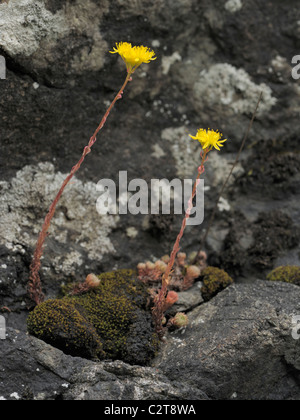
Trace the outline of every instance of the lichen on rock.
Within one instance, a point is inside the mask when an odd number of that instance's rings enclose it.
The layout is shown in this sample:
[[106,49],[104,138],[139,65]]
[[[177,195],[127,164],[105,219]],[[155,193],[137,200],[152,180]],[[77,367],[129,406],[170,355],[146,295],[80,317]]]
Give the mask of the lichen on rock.
[[[12,0],[8,3],[0,5],[0,19],[1,33],[0,40],[2,48],[13,57],[17,57],[26,65],[26,58],[31,57],[35,65],[35,69],[45,70],[49,67],[49,63],[58,65],[56,53],[59,43],[64,43],[65,39],[69,37],[71,45],[72,36],[84,33],[88,44],[82,38],[78,43],[77,47],[73,46],[73,58],[69,65],[68,73],[76,72],[80,74],[89,70],[96,71],[102,68],[104,64],[104,57],[107,46],[99,30],[99,20],[108,9],[108,4],[107,0],[101,2],[101,6],[90,0],[79,0],[70,3],[53,13],[45,0],[34,2],[30,0]],[[66,70],[66,64],[64,60],[64,70]]]
[[[109,237],[111,230],[116,227],[119,217],[115,215],[99,215],[96,210],[96,202],[98,195],[95,183],[89,182],[83,182],[75,177],[72,186],[66,190],[60,201],[50,229],[50,237],[54,242],[56,247],[64,247],[66,243],[71,242],[68,246],[68,252],[61,255],[52,254],[49,263],[54,270],[66,276],[72,275],[83,263],[86,254],[90,260],[101,261],[104,255],[116,251]],[[62,184],[66,175],[55,171],[54,165],[48,162],[44,162],[37,165],[28,165],[18,172],[10,182],[0,182],[1,195],[0,200],[0,241],[5,247],[14,252],[17,244],[21,247],[34,246],[44,216],[50,205],[52,200]]]
[[219,63],[201,71],[199,79],[195,84],[194,89],[194,98],[196,107],[202,109],[203,105],[211,107],[218,106],[221,102],[221,105],[227,107],[231,110],[233,114],[243,114],[252,113],[255,108],[259,95],[262,91],[263,97],[257,115],[259,116],[266,115],[277,102],[270,87],[263,82],[259,85],[253,82],[249,74],[243,69],[239,69],[227,63]]
[[[158,347],[158,340],[152,326],[152,320],[150,310],[147,305],[149,298],[146,287],[137,280],[136,273],[131,270],[120,270],[102,274],[98,277],[100,281],[98,286],[82,293],[76,294],[67,293],[62,299],[51,299],[36,307],[28,316],[27,324],[29,333],[62,350],[68,354],[94,359],[120,359],[128,363],[146,365],[154,355]],[[74,290],[74,284],[65,290]]]

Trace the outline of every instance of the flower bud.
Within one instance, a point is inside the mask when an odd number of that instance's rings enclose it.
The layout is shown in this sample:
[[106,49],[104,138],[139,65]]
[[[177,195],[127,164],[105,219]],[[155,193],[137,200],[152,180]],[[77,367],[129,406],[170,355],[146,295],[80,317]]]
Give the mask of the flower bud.
[[201,271],[199,267],[194,265],[190,265],[192,266],[187,267],[186,271],[186,275],[190,278],[191,278],[195,279],[199,277],[201,273]]
[[155,264],[149,261],[146,262],[146,267],[148,270],[152,270],[155,269]]
[[161,259],[165,264],[169,264],[168,263],[170,260],[170,256],[168,255],[166,255],[162,257]]
[[147,269],[146,268],[146,264],[144,263],[140,263],[137,265],[137,269],[140,271]]
[[164,304],[164,309],[165,311],[176,303],[178,299],[178,294],[174,291],[169,291],[165,301]]
[[160,267],[160,271],[163,273],[165,273],[167,266],[168,265],[163,262],[161,262]]
[[163,273],[164,271],[165,273],[166,265],[162,260],[161,260],[159,260],[155,262],[155,268]]
[[160,269],[160,268],[162,261],[161,260],[157,260],[154,264],[156,269]]
[[178,328],[181,328],[187,326],[189,321],[187,315],[181,312],[178,312],[175,316],[171,321],[172,325]]
[[185,264],[186,257],[186,253],[180,252],[177,255],[177,259],[180,266],[184,266]]
[[85,282],[89,287],[90,288],[94,288],[100,285],[100,279],[94,274],[89,274],[86,278]]

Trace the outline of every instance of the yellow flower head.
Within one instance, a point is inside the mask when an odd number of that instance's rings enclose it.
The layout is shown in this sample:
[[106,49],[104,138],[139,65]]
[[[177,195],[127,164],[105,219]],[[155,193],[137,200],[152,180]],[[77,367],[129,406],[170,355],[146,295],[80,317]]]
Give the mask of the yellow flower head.
[[151,61],[156,59],[154,51],[150,50],[148,47],[140,46],[136,46],[132,47],[131,43],[123,42],[119,43],[116,43],[116,46],[113,51],[109,52],[113,54],[117,53],[121,56],[125,63],[128,71],[133,72],[143,63],[148,63]]
[[199,129],[197,132],[196,136],[188,135],[193,139],[198,140],[201,144],[203,150],[209,148],[210,150],[214,147],[218,150],[224,145],[220,143],[224,143],[227,139],[225,139],[221,140],[221,139],[223,135],[217,131],[216,131],[209,129],[208,130],[204,129]]

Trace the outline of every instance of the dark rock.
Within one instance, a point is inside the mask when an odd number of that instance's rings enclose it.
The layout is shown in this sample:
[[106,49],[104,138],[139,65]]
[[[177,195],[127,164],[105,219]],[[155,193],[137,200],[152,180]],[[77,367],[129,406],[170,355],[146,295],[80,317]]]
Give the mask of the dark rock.
[[297,248],[300,243],[300,232],[298,227],[293,223],[293,219],[285,212],[278,210],[272,210],[264,212],[260,212],[255,220],[251,223],[241,212],[236,212],[230,221],[230,228],[228,233],[225,238],[218,262],[224,269],[238,278],[242,277],[250,279],[259,269],[263,273],[267,274],[274,265],[277,258],[284,256],[287,252]]
[[204,393],[195,388],[176,380],[170,381],[157,369],[138,366],[132,366],[120,361],[110,362],[100,362],[96,363],[82,358],[69,356],[57,349],[35,338],[18,331],[8,328],[6,340],[0,340],[1,357],[0,362],[0,399],[14,400],[19,399],[54,400],[156,400],[166,399],[175,400],[193,399],[197,400],[208,399]]
[[169,379],[179,378],[204,391],[212,399],[300,399],[299,381],[300,377],[300,342],[292,337],[292,316],[300,313],[299,287],[283,283],[257,281],[250,285],[232,285],[208,302],[193,310],[189,315],[189,324],[185,329],[169,335],[159,355],[153,365],[163,371]]
[[204,302],[201,292],[202,282],[198,281],[191,287],[191,288],[185,291],[179,292],[178,293],[178,300],[168,311],[168,313],[172,314],[173,316],[178,312],[188,312],[190,311]]
[[[206,181],[212,189],[205,196],[206,214],[204,228],[222,182],[234,157],[261,89],[264,93],[259,113],[248,142],[249,149],[239,169],[245,179],[224,195],[232,210],[218,211],[213,230],[225,232],[233,212],[242,211],[246,219],[242,225],[243,236],[251,239],[252,212],[265,211],[276,208],[284,210],[296,225],[300,223],[298,186],[299,160],[296,152],[300,127],[298,115],[299,89],[291,74],[290,58],[297,53],[299,10],[294,3],[263,3],[258,11],[255,2],[180,0],[163,2],[159,1],[81,0],[64,5],[55,0],[39,1],[23,0],[0,3],[0,22],[3,34],[0,43],[0,54],[5,56],[7,64],[7,80],[1,80],[0,117],[1,122],[0,165],[1,213],[0,244],[5,252],[1,251],[0,277],[5,289],[18,289],[18,302],[10,293],[1,293],[2,304],[14,308],[25,301],[28,270],[35,242],[45,214],[63,178],[78,160],[83,149],[126,74],[123,61],[108,53],[116,42],[124,40],[149,46],[155,50],[158,60],[140,68],[111,115],[73,185],[63,196],[52,223],[53,229],[47,242],[41,275],[47,296],[54,297],[66,276],[81,282],[89,272],[109,271],[114,268],[132,268],[139,262],[169,253],[183,217],[175,215],[173,220],[159,216],[150,220],[150,229],[143,229],[144,218],[133,216],[104,218],[95,213],[96,182],[103,177],[118,181],[118,170],[128,170],[128,179],[142,178],[149,182],[154,178],[193,177],[199,162],[199,147],[187,137],[201,125],[220,129],[229,140],[220,154],[212,153],[206,166]],[[197,250],[202,230],[189,227],[182,241],[183,250]],[[243,266],[248,254],[231,249],[227,256],[233,258],[231,276]],[[225,237],[217,235],[218,241],[217,251],[212,250],[212,258],[221,265],[220,254]],[[240,276],[255,278],[261,273],[261,267],[247,267]],[[137,238],[129,241],[125,231],[133,225],[138,232]],[[294,264],[298,262],[299,245],[294,248]],[[283,249],[282,258],[290,254],[289,249]]]
[[[9,0],[0,2],[0,54],[6,58],[7,78],[1,81],[0,114],[1,135],[0,148],[0,308],[10,326],[25,331],[28,312],[27,287],[29,268],[35,244],[47,210],[66,175],[78,160],[84,147],[126,76],[123,60],[108,53],[116,42],[125,41],[149,46],[155,50],[158,60],[139,69],[99,135],[92,152],[59,203],[46,244],[40,274],[46,298],[55,298],[64,282],[82,282],[90,272],[100,273],[120,268],[135,268],[137,263],[154,259],[170,253],[183,216],[148,218],[130,215],[102,217],[96,212],[97,181],[108,178],[118,182],[118,171],[128,170],[128,179],[141,178],[150,183],[151,179],[192,178],[200,162],[198,145],[187,137],[201,126],[218,129],[229,139],[221,153],[211,152],[206,167],[205,222],[199,227],[187,227],[180,245],[183,252],[197,251],[223,181],[231,167],[261,90],[263,98],[238,169],[224,195],[205,246],[209,264],[225,269],[238,282],[252,282],[279,265],[300,265],[299,234],[297,228],[300,224],[299,197],[299,82],[291,77],[291,59],[300,52],[300,10],[294,0],[266,2],[225,0],[80,0],[69,2],[54,0]],[[273,367],[276,375],[281,368],[291,396],[297,373],[289,361],[286,366],[275,354]],[[14,353],[15,366],[13,378],[22,376],[30,383],[30,360],[20,352]],[[289,392],[283,389],[283,379],[275,398],[289,398]],[[253,395],[266,395],[269,384],[267,375],[264,389],[255,391]],[[38,393],[33,386],[23,393],[29,397]],[[46,391],[45,398],[55,398],[54,391]],[[115,396],[124,396],[123,391],[115,391]],[[211,321],[212,335],[216,325]]]

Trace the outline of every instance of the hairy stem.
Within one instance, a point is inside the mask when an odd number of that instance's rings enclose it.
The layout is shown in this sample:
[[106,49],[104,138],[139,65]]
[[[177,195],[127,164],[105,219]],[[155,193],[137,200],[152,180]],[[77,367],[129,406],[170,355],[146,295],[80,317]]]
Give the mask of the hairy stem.
[[164,305],[168,291],[167,289],[169,282],[169,278],[175,262],[176,256],[180,249],[180,242],[186,227],[187,221],[190,217],[190,213],[193,207],[193,200],[196,194],[199,181],[201,175],[204,171],[204,165],[209,149],[205,149],[202,155],[201,165],[199,166],[198,171],[197,177],[193,187],[192,193],[188,203],[188,207],[186,211],[184,219],[183,219],[180,231],[174,244],[166,270],[162,277],[162,286],[155,300],[154,305],[152,312],[156,330],[159,335],[162,335],[163,333],[162,321],[164,309]]
[[28,290],[30,298],[38,305],[44,301],[44,293],[43,295],[39,272],[41,264],[41,258],[43,253],[45,240],[46,240],[51,221],[53,217],[59,200],[68,184],[80,168],[85,158],[91,151],[92,147],[96,141],[96,136],[103,127],[113,107],[117,101],[122,98],[123,92],[128,83],[131,79],[132,71],[129,71],[123,85],[117,94],[104,115],[99,125],[93,135],[90,139],[88,144],[84,149],[81,158],[71,170],[71,171],[64,181],[59,191],[53,201],[46,216],[38,238],[32,261],[30,268],[30,272]]

